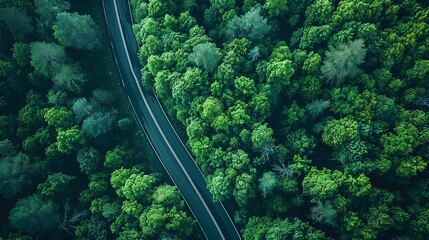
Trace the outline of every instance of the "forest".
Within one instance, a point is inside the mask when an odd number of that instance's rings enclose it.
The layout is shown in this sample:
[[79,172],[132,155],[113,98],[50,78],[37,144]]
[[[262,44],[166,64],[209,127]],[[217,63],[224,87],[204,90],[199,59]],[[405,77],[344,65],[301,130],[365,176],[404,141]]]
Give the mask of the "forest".
[[0,0],[0,207],[0,239],[20,240],[35,239],[78,239],[93,240],[116,239],[155,239],[172,236],[182,239],[189,237],[195,239],[201,238],[195,221],[188,212],[179,192],[166,178],[146,140],[135,123],[120,82],[107,33],[101,1],[35,0]]
[[[142,85],[156,93],[207,180],[207,186],[215,201],[222,201],[246,240],[282,240],[363,239],[424,240],[429,238],[429,30],[429,1],[422,0],[131,0],[134,19],[133,29],[139,46],[138,57],[142,65]],[[105,25],[101,1],[57,0],[0,0],[0,239],[97,239],[205,239],[179,192],[163,170],[135,120],[120,82]]]

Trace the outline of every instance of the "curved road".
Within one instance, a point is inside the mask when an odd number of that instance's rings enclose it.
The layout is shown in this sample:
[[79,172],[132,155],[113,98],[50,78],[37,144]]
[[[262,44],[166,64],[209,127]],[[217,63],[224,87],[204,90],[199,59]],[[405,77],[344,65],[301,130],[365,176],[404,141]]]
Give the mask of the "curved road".
[[173,128],[154,93],[145,89],[140,86],[141,75],[140,71],[141,67],[137,57],[138,47],[132,29],[132,18],[128,0],[102,0],[106,22],[114,54],[126,93],[140,127],[144,132],[156,154],[171,178],[180,191],[191,211],[197,220],[207,239],[217,240],[222,239],[233,240],[241,238],[234,224],[221,202],[214,202],[210,193],[207,189],[204,178],[187,149]]

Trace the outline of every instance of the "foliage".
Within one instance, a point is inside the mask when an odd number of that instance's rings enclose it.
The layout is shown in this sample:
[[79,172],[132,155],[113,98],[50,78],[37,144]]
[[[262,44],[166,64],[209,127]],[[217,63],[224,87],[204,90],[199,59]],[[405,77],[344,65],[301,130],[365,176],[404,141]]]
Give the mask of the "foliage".
[[13,54],[13,56],[17,63],[22,66],[28,65],[30,62],[30,53],[31,49],[29,44],[19,42],[13,44],[13,50],[12,48]]
[[218,64],[220,59],[220,55],[216,47],[213,43],[203,43],[205,44],[200,44],[196,45],[193,49],[193,52],[189,55],[189,59],[190,61],[195,63],[197,66],[202,67],[207,71],[209,72],[213,72],[216,68]]
[[292,220],[286,219],[282,220],[278,219],[273,220],[266,217],[261,218],[259,217],[252,217],[247,224],[245,230],[243,234],[243,238],[247,240],[268,239],[272,240],[277,239],[292,239],[296,238],[309,239],[313,239],[317,240],[328,239],[322,232],[312,227],[307,223],[303,222],[296,218]]
[[80,224],[76,227],[75,232],[77,238],[81,239],[90,240],[88,239],[102,240],[107,238],[107,225],[105,221],[101,220],[98,217],[92,216],[88,219],[86,219],[80,222]]
[[288,0],[267,0],[263,6],[263,8],[267,10],[270,16],[275,17],[277,17],[285,14],[288,10]]
[[29,157],[25,154],[21,152],[13,155],[14,151],[11,152],[9,151],[8,155],[0,159],[0,192],[3,197],[8,198],[13,198],[19,195],[25,186],[30,184],[33,176],[36,170],[29,160]]
[[[112,186],[120,197],[127,199],[123,203],[121,216],[128,216],[128,222],[121,222],[118,217],[111,227],[115,229],[120,226],[127,230],[112,230],[115,232],[120,231],[120,235],[125,235],[130,231],[137,231],[146,238],[151,238],[164,235],[168,233],[173,233],[178,237],[184,237],[189,236],[195,223],[183,210],[184,204],[180,197],[176,188],[168,185],[158,185],[157,180],[154,176],[147,175],[135,168],[129,169],[120,168],[114,171],[110,179]],[[130,222],[134,222],[138,225],[132,230],[127,228]],[[142,204],[146,206],[143,210]]]
[[126,117],[128,118],[123,118],[118,121],[117,124],[119,128],[125,131],[128,130],[132,129],[132,128],[134,121],[130,118]]
[[313,118],[315,118],[322,114],[326,108],[327,109],[330,105],[330,101],[318,100],[316,100],[306,105],[306,109]]
[[78,98],[74,103],[72,107],[72,109],[76,117],[76,119],[79,123],[80,122],[85,118],[91,114],[93,110],[93,106],[90,104],[86,98]]
[[323,203],[320,202],[316,205],[311,207],[309,217],[316,222],[323,223],[336,227],[336,223],[335,221],[337,216],[337,212],[336,211],[329,202]]
[[31,18],[28,16],[26,12],[20,9],[13,7],[9,7],[7,8],[1,8],[0,11],[0,19],[2,19],[6,24],[9,30],[14,36],[15,38],[19,40],[23,40],[26,38],[30,37],[34,32],[34,28],[32,24]]
[[323,130],[322,140],[327,144],[331,146],[338,146],[342,144],[347,141],[349,141],[358,138],[358,123],[351,119],[345,118],[337,120],[331,120],[327,122]]
[[46,76],[51,76],[60,69],[61,66],[65,63],[67,59],[64,47],[54,43],[38,42],[34,42],[30,44],[31,50],[31,62],[32,66],[36,69],[36,71]]
[[57,14],[58,14],[65,11],[70,9],[70,2],[67,0],[34,0],[35,7],[36,7],[35,11],[39,14],[45,22],[42,24],[45,24],[50,27],[56,19]]
[[134,157],[134,151],[124,144],[116,146],[113,150],[108,151],[105,156],[104,166],[107,167],[115,168],[119,168],[124,166],[130,164],[130,163]]
[[81,172],[85,173],[88,175],[95,172],[98,168],[101,161],[101,158],[99,153],[95,148],[91,147],[87,148],[84,148],[79,150],[77,154],[77,160],[79,164]]
[[96,112],[84,120],[82,125],[82,129],[86,135],[94,138],[106,133],[112,130],[114,126],[114,124],[116,120],[116,116],[115,112]]
[[[334,239],[425,239],[429,234],[429,226],[427,166],[429,134],[428,106],[429,28],[428,4],[421,0],[278,0],[256,1],[213,0],[200,2],[193,0],[131,0],[134,28],[139,50],[136,54],[142,65],[141,78],[145,88],[155,91],[179,134],[186,133],[187,144],[207,181],[207,187],[216,202],[223,199],[245,239],[327,239],[324,232]],[[0,189],[2,213],[9,218],[0,231],[0,239],[58,238],[99,239],[196,239],[200,236],[177,189],[165,183],[139,132],[134,133],[131,118],[123,104],[120,89],[110,81],[115,78],[108,46],[104,46],[104,24],[97,5],[65,0],[0,0]]]
[[39,184],[37,188],[38,188],[39,191],[41,196],[49,198],[50,197],[57,197],[55,198],[64,197],[68,195],[69,195],[69,182],[76,178],[75,177],[64,174],[60,172],[61,173],[56,173],[49,175],[48,176],[46,182],[42,184]]
[[265,172],[267,173],[264,173],[262,178],[259,179],[260,184],[259,185],[259,189],[262,193],[263,198],[264,197],[267,197],[268,194],[271,194],[274,189],[278,186],[278,182],[277,177],[274,173],[270,172]]
[[76,126],[73,127],[68,129],[62,130],[61,128],[58,132],[57,141],[57,147],[59,152],[65,153],[67,154],[78,150],[79,147],[83,146],[86,142],[86,140],[84,136],[82,131]]
[[246,37],[254,41],[258,41],[264,38],[267,33],[271,30],[271,26],[267,24],[267,20],[260,15],[260,11],[261,7],[257,6],[258,7],[254,7],[244,15],[240,17],[235,16],[228,22],[227,27],[226,33],[229,39]]
[[0,156],[2,156],[2,157],[14,155],[16,152],[16,148],[9,139],[5,139],[0,141]]
[[358,66],[363,63],[366,55],[366,51],[363,39],[359,39],[354,41],[347,44],[339,44],[336,46],[329,46],[329,51],[326,52],[326,57],[321,68],[322,73],[327,80],[328,83],[334,85],[338,85],[344,82],[344,80],[349,79],[355,78],[362,71]]
[[57,128],[65,129],[70,127],[73,126],[73,115],[71,111],[64,107],[60,108],[52,108],[47,110],[44,116],[45,120],[48,124],[50,126]]
[[20,199],[10,213],[9,218],[11,225],[19,230],[19,232],[26,233],[30,235],[35,235],[36,233],[40,233],[45,232],[53,228],[58,224],[58,220],[59,216],[56,210],[56,208],[52,200],[43,199],[41,196],[36,194],[26,198]]
[[69,46],[77,48],[77,49],[92,50],[100,46],[99,31],[98,27],[89,15],[80,15],[77,13],[60,13],[56,15],[57,21],[53,27],[54,31],[54,36],[65,46]]
[[273,130],[272,129],[267,127],[267,125],[261,125],[254,129],[254,131],[252,133],[251,140],[253,144],[253,148],[256,150],[260,150],[264,148],[263,147],[267,145],[271,145],[274,141],[273,136],[272,138],[273,132]]
[[62,65],[52,78],[53,82],[58,88],[62,90],[78,92],[81,91],[82,85],[87,82],[87,80],[80,67],[76,64],[64,64],[66,65]]

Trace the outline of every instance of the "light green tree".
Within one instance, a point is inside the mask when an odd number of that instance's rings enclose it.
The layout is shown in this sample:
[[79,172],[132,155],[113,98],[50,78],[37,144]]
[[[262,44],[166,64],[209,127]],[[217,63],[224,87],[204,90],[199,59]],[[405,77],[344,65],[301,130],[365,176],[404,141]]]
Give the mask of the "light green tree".
[[74,47],[78,49],[89,50],[93,50],[100,47],[99,28],[89,15],[80,15],[77,13],[68,13],[65,12],[57,14],[57,21],[53,27],[54,31],[54,36],[65,46]]
[[322,138],[323,142],[331,146],[339,146],[344,143],[358,138],[358,123],[351,119],[347,118],[343,118],[338,120],[337,119],[328,121],[323,129],[323,133]]
[[73,152],[73,151],[77,151],[81,146],[85,145],[86,141],[86,139],[82,131],[76,126],[73,127],[68,129],[62,130],[61,128],[58,132],[57,139],[57,147],[58,151],[64,153],[69,154]]
[[362,70],[358,66],[364,62],[366,54],[366,51],[364,42],[362,39],[358,39],[347,44],[339,44],[336,46],[329,46],[329,51],[326,52],[326,57],[321,68],[322,73],[327,80],[328,84],[336,85],[340,84],[347,79],[355,78]]
[[66,65],[62,65],[54,75],[52,79],[56,87],[60,88],[61,90],[65,90],[75,92],[80,92],[82,88],[82,85],[86,83],[87,79],[84,74],[82,69],[76,64],[64,64]]
[[54,43],[38,42],[34,42],[30,44],[31,50],[31,62],[32,66],[36,69],[36,71],[46,76],[51,76],[58,71],[63,64],[67,61],[67,57],[65,52],[64,47]]
[[74,124],[73,117],[73,113],[65,107],[60,107],[62,108],[51,108],[46,110],[44,117],[45,121],[47,122],[49,126],[52,126],[58,129],[60,128],[62,129],[66,129],[72,127]]
[[189,55],[189,60],[193,62],[199,67],[203,67],[206,71],[211,72],[213,72],[217,67],[220,60],[220,55],[218,50],[214,44],[212,43],[206,43],[197,45],[193,48],[193,52]]
[[279,184],[277,176],[274,173],[270,172],[265,172],[263,175],[263,177],[259,179],[259,187],[258,187],[261,192],[263,197],[267,197],[270,194],[272,194],[274,189],[278,187]]

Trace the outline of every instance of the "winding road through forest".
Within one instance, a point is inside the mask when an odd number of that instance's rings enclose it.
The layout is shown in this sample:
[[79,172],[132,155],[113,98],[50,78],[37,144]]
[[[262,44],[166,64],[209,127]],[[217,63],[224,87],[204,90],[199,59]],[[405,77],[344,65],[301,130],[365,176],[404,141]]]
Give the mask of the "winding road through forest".
[[214,202],[210,193],[207,188],[204,177],[187,149],[175,131],[153,91],[149,91],[141,87],[140,83],[141,75],[140,71],[141,65],[137,57],[138,47],[132,29],[132,18],[129,1],[125,0],[102,0],[106,22],[112,47],[123,84],[139,126],[144,132],[157,156],[184,198],[192,213],[197,220],[207,239],[213,240],[224,239],[230,240],[241,239],[237,229],[221,202]]

